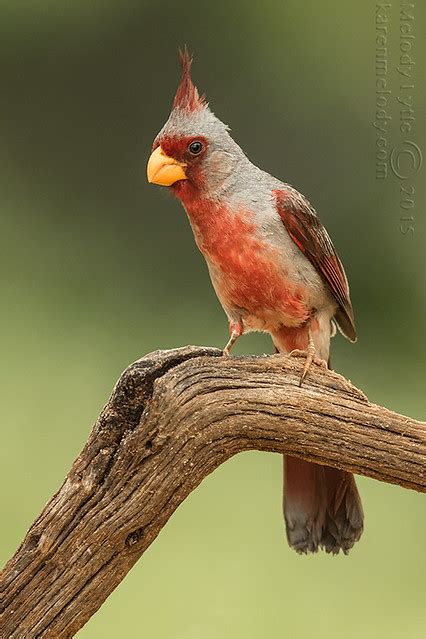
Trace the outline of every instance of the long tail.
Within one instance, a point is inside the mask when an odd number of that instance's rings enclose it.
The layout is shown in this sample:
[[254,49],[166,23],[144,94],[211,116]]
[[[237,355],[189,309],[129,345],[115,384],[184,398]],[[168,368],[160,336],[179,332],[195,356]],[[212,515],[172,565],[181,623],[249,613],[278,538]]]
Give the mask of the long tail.
[[[341,549],[346,555],[362,534],[364,516],[360,498],[353,474],[326,466],[322,466],[289,456],[284,456],[284,494],[283,503],[287,537],[289,545],[300,553],[316,552],[321,547],[328,553],[337,554]],[[307,329],[290,331],[286,329],[284,335],[279,333],[272,335],[276,352],[289,352],[295,348],[307,348]],[[331,369],[329,356],[330,324],[328,317],[322,328],[326,338],[321,341],[321,334],[317,333],[314,337],[318,342],[316,346],[318,355],[327,361]]]
[[346,555],[363,532],[363,509],[353,475],[347,472],[315,464],[294,457],[284,456],[284,512],[288,544],[299,553],[315,552],[321,547],[328,553],[337,554],[341,549]]

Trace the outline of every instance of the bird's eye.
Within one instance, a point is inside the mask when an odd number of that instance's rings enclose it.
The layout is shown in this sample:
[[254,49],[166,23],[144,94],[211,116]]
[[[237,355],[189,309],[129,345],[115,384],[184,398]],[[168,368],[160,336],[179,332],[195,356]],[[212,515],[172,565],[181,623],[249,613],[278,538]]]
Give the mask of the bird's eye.
[[192,155],[196,155],[200,154],[203,149],[203,144],[199,141],[194,141],[189,144],[188,149],[189,151]]

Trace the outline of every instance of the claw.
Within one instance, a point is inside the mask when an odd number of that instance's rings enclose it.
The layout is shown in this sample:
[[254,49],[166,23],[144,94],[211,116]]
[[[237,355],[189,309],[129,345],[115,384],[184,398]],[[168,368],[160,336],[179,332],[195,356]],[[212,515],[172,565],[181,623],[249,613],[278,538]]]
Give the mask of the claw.
[[316,355],[316,351],[310,328],[308,332],[309,337],[309,341],[306,350],[295,349],[289,353],[289,357],[304,357],[305,359],[304,367],[299,381],[299,387],[301,387],[309,371],[312,364],[313,363],[323,367],[327,368],[327,362]]
[[306,376],[314,360],[316,352],[315,347],[312,341],[310,339],[308,346],[306,350],[306,357],[301,377],[299,383],[299,387],[301,387]]

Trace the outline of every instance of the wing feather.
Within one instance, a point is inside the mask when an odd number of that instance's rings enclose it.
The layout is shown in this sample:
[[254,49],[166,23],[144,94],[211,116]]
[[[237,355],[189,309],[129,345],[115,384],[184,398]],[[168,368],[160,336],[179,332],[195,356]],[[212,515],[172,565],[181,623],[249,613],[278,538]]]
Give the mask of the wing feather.
[[341,331],[350,341],[356,341],[356,333],[353,310],[350,298],[348,283],[343,266],[325,229],[322,225],[310,203],[299,193],[294,188],[289,188],[274,191],[276,197],[277,209],[283,223],[289,235],[293,241],[312,264],[328,286],[338,305],[335,317]]

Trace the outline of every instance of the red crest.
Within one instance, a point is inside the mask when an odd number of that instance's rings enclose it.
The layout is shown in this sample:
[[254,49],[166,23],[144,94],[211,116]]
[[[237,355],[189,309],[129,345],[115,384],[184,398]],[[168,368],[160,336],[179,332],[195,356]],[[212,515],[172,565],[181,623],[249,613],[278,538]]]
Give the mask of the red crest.
[[197,89],[192,81],[190,73],[192,62],[192,58],[185,45],[185,49],[179,51],[179,55],[182,69],[182,73],[180,83],[177,89],[173,104],[173,108],[181,109],[192,112],[207,106],[207,103],[204,96],[200,96]]

